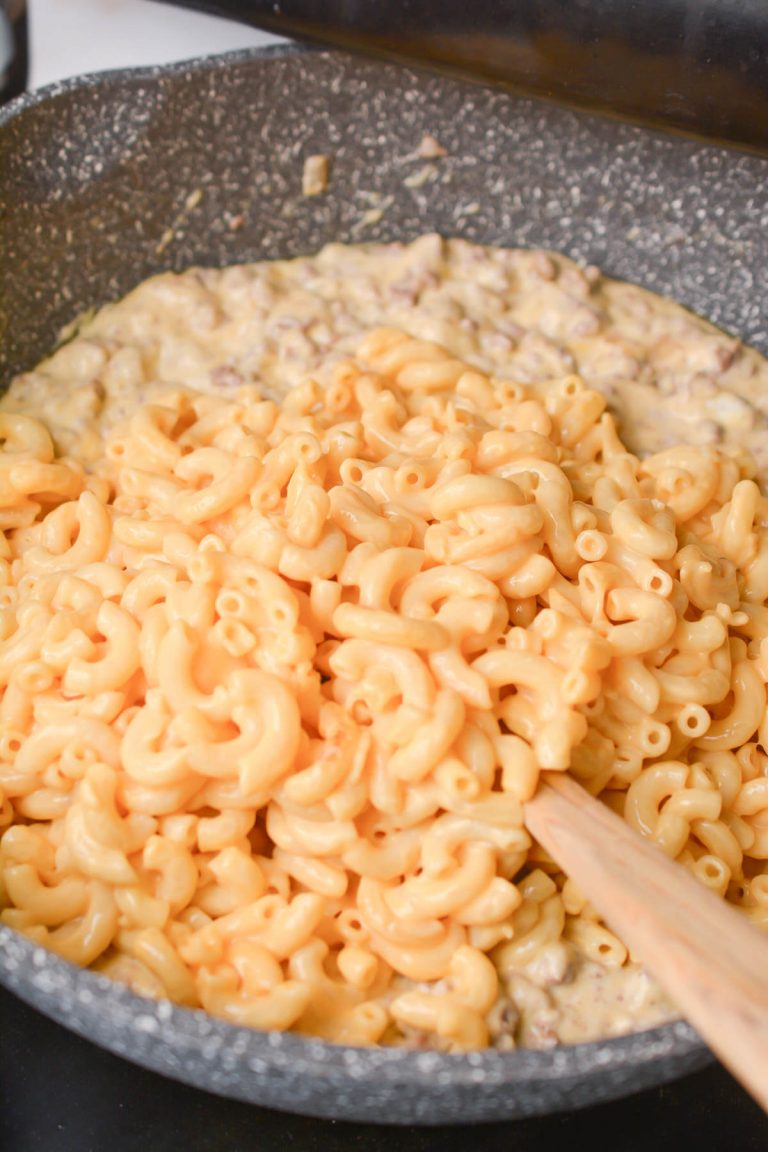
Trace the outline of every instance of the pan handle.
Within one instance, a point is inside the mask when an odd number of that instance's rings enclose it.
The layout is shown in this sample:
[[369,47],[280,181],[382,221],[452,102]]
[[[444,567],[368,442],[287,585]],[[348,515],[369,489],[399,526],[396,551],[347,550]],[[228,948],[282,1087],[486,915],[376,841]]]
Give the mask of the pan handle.
[[768,154],[768,3],[764,0],[573,0],[538,0],[533,4],[514,0],[432,0],[278,0],[181,0],[182,5],[233,19],[277,33],[461,75],[532,96],[707,140]]
[[28,38],[26,0],[0,0],[0,105],[21,94],[26,88],[28,77]]

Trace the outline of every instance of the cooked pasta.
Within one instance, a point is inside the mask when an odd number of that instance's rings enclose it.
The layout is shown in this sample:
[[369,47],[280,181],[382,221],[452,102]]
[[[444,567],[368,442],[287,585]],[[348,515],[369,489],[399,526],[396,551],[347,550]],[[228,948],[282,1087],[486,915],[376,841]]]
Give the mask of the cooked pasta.
[[642,459],[626,450],[603,397],[574,373],[523,383],[484,373],[437,345],[394,328],[374,328],[319,379],[308,377],[277,404],[253,384],[213,396],[180,386],[164,390],[110,429],[86,463],[58,453],[42,419],[0,412],[0,723],[0,875],[3,922],[74,963],[94,967],[136,988],[255,1028],[290,1029],[342,1043],[428,1045],[455,1051],[583,1039],[572,1003],[596,972],[615,984],[587,1034],[617,1032],[673,1012],[575,886],[527,835],[523,809],[543,770],[568,772],[759,925],[768,918],[768,801],[765,685],[768,678],[768,508],[747,455],[713,447],[669,448]]

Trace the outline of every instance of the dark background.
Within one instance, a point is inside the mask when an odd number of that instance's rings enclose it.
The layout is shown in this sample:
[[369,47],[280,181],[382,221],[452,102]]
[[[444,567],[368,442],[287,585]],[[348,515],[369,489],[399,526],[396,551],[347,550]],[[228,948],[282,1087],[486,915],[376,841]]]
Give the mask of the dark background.
[[459,1152],[478,1142],[486,1152],[542,1152],[585,1147],[600,1152],[681,1152],[694,1147],[699,1152],[763,1152],[768,1146],[768,1118],[721,1067],[716,1064],[672,1084],[605,1105],[560,1115],[469,1127],[401,1128],[327,1121],[287,1115],[210,1095],[171,1081],[119,1059],[58,1026],[0,988],[0,1149],[5,1152],[283,1152],[433,1152]]

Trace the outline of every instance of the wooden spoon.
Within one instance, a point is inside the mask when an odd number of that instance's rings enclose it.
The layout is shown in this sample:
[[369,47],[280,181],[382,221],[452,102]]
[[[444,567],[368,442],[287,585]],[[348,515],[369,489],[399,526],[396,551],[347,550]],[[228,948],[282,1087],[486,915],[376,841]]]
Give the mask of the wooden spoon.
[[768,1112],[768,938],[737,911],[708,890],[683,867],[666,857],[658,847],[640,836],[614,812],[586,792],[571,776],[546,772],[536,795],[525,805],[526,824],[533,835],[580,888],[636,958],[646,966],[686,1018],[740,1083]]

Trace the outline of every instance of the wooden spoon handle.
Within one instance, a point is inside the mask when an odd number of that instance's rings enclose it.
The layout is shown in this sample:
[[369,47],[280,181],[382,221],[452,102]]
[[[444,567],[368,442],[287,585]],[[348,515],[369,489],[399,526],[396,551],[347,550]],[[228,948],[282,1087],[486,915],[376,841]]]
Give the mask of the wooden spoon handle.
[[587,793],[572,777],[547,772],[536,795],[525,806],[526,825],[537,840],[574,881],[636,957],[643,963],[719,1058],[768,1112],[768,938],[733,908],[705,888],[687,870],[665,856],[657,846],[644,839],[610,809]]

